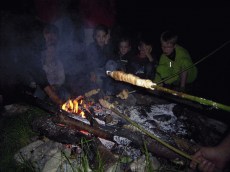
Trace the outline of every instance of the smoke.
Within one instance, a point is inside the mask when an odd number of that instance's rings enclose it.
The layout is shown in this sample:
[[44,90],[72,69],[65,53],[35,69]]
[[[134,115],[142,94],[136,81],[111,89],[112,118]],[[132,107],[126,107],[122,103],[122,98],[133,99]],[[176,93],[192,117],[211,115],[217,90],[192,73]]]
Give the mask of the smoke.
[[[29,82],[30,78],[23,79],[23,75],[25,74],[27,68],[33,68],[40,67],[41,53],[45,48],[45,42],[43,34],[43,30],[46,24],[42,21],[36,16],[28,14],[23,14],[15,13],[11,11],[1,11],[0,46],[0,73],[0,94],[4,94],[8,90],[8,86],[15,87],[19,84],[28,84],[24,82]],[[60,36],[58,47],[58,57],[63,63],[65,70],[66,76],[75,76],[82,72],[85,73],[87,72],[86,68],[83,63],[85,63],[84,58],[84,53],[85,47],[79,35],[82,35],[81,31],[81,27],[79,23],[73,23],[69,15],[61,15],[57,20],[52,22],[53,24],[57,26],[59,30]]]
[[[85,39],[83,21],[79,15],[78,4],[70,0],[66,1],[46,0],[50,3],[62,3],[48,6],[45,1],[40,1],[34,0],[34,3],[30,3],[30,7],[26,6],[26,8],[30,8],[34,10],[27,10],[23,9],[21,4],[21,9],[16,12],[10,10],[1,11],[1,25],[0,62],[1,62],[0,67],[1,72],[0,76],[1,90],[0,94],[6,90],[9,85],[16,86],[20,80],[20,83],[27,84],[31,81],[31,78],[25,78],[26,69],[31,68],[38,68],[41,64],[41,53],[46,49],[43,31],[44,27],[49,23],[58,27],[59,31],[59,40],[57,48],[58,56],[62,63],[63,63],[66,76],[66,84],[69,89],[77,94],[81,94],[85,91],[87,91],[92,88],[89,79],[89,73],[97,59],[94,59],[99,56],[96,54],[91,57],[87,58],[86,53],[88,51],[86,45],[83,40]],[[58,6],[62,8],[52,9]],[[25,0],[21,3],[27,3],[27,1]],[[111,36],[116,37],[116,34]],[[59,14],[54,14],[56,12]]]

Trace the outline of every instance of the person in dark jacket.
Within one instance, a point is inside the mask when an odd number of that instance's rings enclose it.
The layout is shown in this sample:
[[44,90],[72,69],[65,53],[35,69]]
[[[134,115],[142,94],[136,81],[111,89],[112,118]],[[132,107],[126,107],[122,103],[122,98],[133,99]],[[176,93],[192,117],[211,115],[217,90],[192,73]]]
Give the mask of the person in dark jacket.
[[138,49],[138,53],[131,59],[129,65],[128,63],[127,69],[128,73],[131,73],[143,79],[154,79],[155,73],[155,69],[157,62],[157,61],[153,53],[153,46],[150,40],[145,38],[141,38],[141,39],[139,42]]
[[118,51],[119,49],[116,61],[118,62],[118,66],[119,70],[126,72],[127,72],[127,66],[130,62],[131,59],[135,56],[135,52],[133,50],[132,44],[130,39],[127,37],[122,37],[119,42],[118,45]]

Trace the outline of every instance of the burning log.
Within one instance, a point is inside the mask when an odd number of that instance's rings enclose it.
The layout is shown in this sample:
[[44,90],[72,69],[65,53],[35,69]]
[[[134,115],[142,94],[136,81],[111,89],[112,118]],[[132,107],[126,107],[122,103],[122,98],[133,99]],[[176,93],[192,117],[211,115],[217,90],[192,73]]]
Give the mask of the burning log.
[[[76,127],[60,124],[62,123],[55,123],[54,121],[58,122],[58,121],[55,116],[51,118],[49,117],[44,117],[37,119],[33,122],[32,127],[33,125],[33,130],[40,133],[40,134],[44,135],[48,138],[57,142],[63,143],[66,144],[80,144],[82,148],[86,154],[88,158],[88,159],[93,166],[98,166],[97,162],[95,162],[95,158],[99,152],[99,154],[101,159],[106,165],[105,169],[106,168],[108,168],[110,164],[114,164],[117,160],[113,154],[101,143],[98,139],[84,133],[76,129]],[[82,144],[82,140],[89,140],[91,141],[86,144]]]
[[53,121],[53,117],[41,117],[43,118],[39,118],[33,121],[32,125],[32,129],[36,132],[38,132],[42,135],[46,136],[48,138],[57,142],[63,143],[66,144],[73,144],[80,143],[81,139],[86,138],[88,136],[75,129],[64,125],[59,124],[55,124]]
[[[112,141],[112,142],[116,141],[114,136],[122,137],[126,138],[131,141],[130,146],[138,148],[142,147],[147,146],[148,151],[156,155],[167,159],[174,162],[178,161],[186,163],[187,159],[175,152],[161,144],[159,142],[140,132],[134,132],[124,128],[114,128],[106,126],[100,126],[102,125],[97,126],[89,125],[83,122],[76,119],[70,118],[71,114],[65,111],[59,109],[50,105],[47,105],[39,99],[36,99],[32,102],[36,102],[38,106],[47,111],[52,113],[56,115],[56,116],[52,118],[52,122],[56,124],[64,124],[68,128],[75,129],[77,133],[70,135],[62,133],[68,132],[67,130],[62,132],[59,128],[56,135],[52,134],[53,130],[52,127],[49,134],[47,129],[39,128],[38,126],[44,126],[43,122],[35,122],[34,124],[37,131],[41,130],[46,136],[51,138],[55,140],[59,139],[58,133],[65,135],[64,143],[74,143],[78,142],[80,138],[84,137],[88,138],[97,137]],[[88,134],[83,135],[80,131],[86,131]],[[67,139],[70,137],[70,140]]]
[[114,137],[117,136],[126,138],[130,140],[131,142],[131,146],[138,148],[142,147],[146,144],[148,150],[152,153],[156,155],[170,160],[175,163],[181,162],[179,163],[185,164],[186,160],[184,157],[179,155],[170,149],[161,144],[157,141],[152,139],[145,135],[144,135],[140,132],[134,132],[127,129],[122,128],[114,130],[115,129],[109,129],[109,127],[106,127],[106,129],[99,128],[95,128],[77,120],[75,120],[67,116],[59,114],[59,122],[65,124],[69,126],[76,127],[77,130],[83,130],[87,131],[97,137],[100,137],[114,142]]
[[[167,159],[175,163],[181,162],[185,163],[186,159],[185,159],[159,143],[156,141],[146,136],[139,132],[134,132],[130,130],[122,128],[115,130],[107,128],[107,131],[105,131],[100,128],[95,128],[86,124],[82,122],[60,114],[58,118],[54,117],[50,118],[43,118],[33,121],[33,129],[38,132],[53,140],[64,143],[71,144],[81,143],[80,142],[82,138],[88,139],[92,140],[93,136],[103,138],[114,142],[114,137],[117,136],[126,138],[131,141],[130,146],[137,148],[144,147],[145,144],[150,153],[152,153],[156,155]],[[90,133],[88,136],[80,132],[82,130]],[[62,126],[56,124],[58,124],[65,124]]]
[[94,117],[95,115],[91,107],[89,110],[83,109],[83,111],[87,120],[90,122],[91,126],[95,126],[97,129],[99,126],[98,122],[94,119]]
[[113,140],[113,135],[112,135],[109,133],[99,129],[98,127],[91,126],[87,124],[86,124],[83,122],[76,120],[75,120],[72,118],[61,113],[60,113],[56,119],[57,124],[58,123],[62,123],[66,125],[71,126],[78,130],[82,131],[82,130],[94,135],[98,137],[105,138],[103,139]]

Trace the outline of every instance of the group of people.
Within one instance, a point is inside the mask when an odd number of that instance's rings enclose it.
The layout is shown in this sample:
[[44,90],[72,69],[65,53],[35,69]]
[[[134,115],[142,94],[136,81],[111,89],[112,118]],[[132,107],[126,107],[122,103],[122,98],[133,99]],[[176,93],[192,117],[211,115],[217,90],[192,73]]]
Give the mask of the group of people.
[[[62,52],[63,49],[67,49],[74,45],[67,45],[70,37],[66,35],[74,35],[70,26],[69,29],[59,23],[62,21],[64,12],[59,6],[56,1],[49,1],[50,5],[56,8],[48,13],[42,13],[50,8],[40,1],[35,1],[35,5],[37,12],[37,17],[43,22],[48,24],[41,30],[45,41],[45,48],[40,52],[35,53],[42,58],[36,58],[36,66],[41,63],[42,72],[36,72],[41,76],[46,75],[46,84],[36,84],[40,82],[31,81],[33,87],[36,87],[35,96],[45,97],[47,93],[42,93],[45,85],[50,84],[49,94],[52,93],[51,97],[60,97],[63,101],[57,100],[54,102],[63,102],[72,95],[80,94],[88,89],[92,89],[99,87],[106,92],[113,94],[125,85],[129,87],[127,84],[116,84],[112,79],[107,77],[105,71],[108,70],[121,70],[138,76],[144,79],[150,79],[158,84],[162,84],[165,86],[174,85],[179,86],[180,90],[184,90],[186,83],[192,83],[196,78],[197,74],[197,70],[187,50],[177,44],[177,35],[169,30],[161,34],[160,42],[163,52],[160,58],[156,56],[151,38],[147,37],[140,37],[137,44],[134,45],[130,38],[126,35],[119,35],[119,39],[114,37],[118,36],[113,34],[113,27],[116,21],[116,5],[115,0],[93,1],[84,1],[78,2],[78,10],[83,23],[84,35],[83,46],[80,47],[77,53],[74,52],[74,47],[72,47],[71,58],[67,58],[65,53]],[[32,68],[30,72],[20,72],[20,75],[27,73],[32,80],[37,80],[31,76]],[[1,84],[1,89],[7,87],[3,80]],[[65,35],[62,35],[64,31],[69,32]],[[55,92],[58,94],[54,96]],[[119,41],[113,41],[114,39]],[[42,75],[38,73],[43,73]]]
[[[194,64],[192,59],[188,51],[177,43],[178,35],[174,32],[169,30],[162,33],[160,39],[161,47],[163,52],[160,58],[156,57],[156,53],[154,51],[154,46],[149,37],[141,37],[139,38],[137,46],[133,46],[131,39],[126,36],[122,36],[118,42],[118,51],[113,55],[104,53],[104,60],[105,70],[121,70],[127,73],[133,74],[143,79],[149,79],[156,83],[167,87],[179,89],[181,91],[185,91],[186,84],[189,84],[196,80],[197,74],[197,68]],[[101,49],[106,49],[107,43],[105,42]],[[99,40],[95,39],[94,44],[100,44]],[[104,32],[104,35],[108,35],[108,32],[101,30],[100,32]],[[109,51],[111,52],[111,48]],[[97,60],[101,60],[100,58]]]
[[[163,52],[159,59],[154,52],[154,46],[149,37],[140,37],[137,46],[134,45],[131,38],[125,35],[120,37],[117,45],[114,45],[111,35],[111,28],[110,28],[103,24],[99,24],[94,28],[92,37],[94,41],[88,44],[83,45],[80,54],[73,54],[74,57],[69,59],[72,62],[67,62],[68,58],[62,57],[60,59],[60,54],[63,55],[60,48],[60,43],[59,39],[60,35],[58,27],[53,24],[46,24],[42,31],[45,42],[45,45],[42,51],[36,52],[36,59],[29,59],[29,56],[27,60],[31,62],[29,69],[24,69],[19,72],[22,80],[26,78],[22,75],[27,74],[29,78],[26,82],[30,84],[29,88],[33,87],[36,88],[34,95],[45,98],[46,94],[55,103],[61,104],[68,99],[71,95],[76,96],[73,94],[84,94],[77,88],[80,83],[82,91],[89,91],[89,89],[94,89],[99,88],[106,93],[111,94],[115,94],[119,89],[123,88],[122,84],[118,84],[106,75],[106,71],[120,70],[137,76],[144,79],[149,79],[154,82],[162,84],[166,86],[170,85],[177,86],[183,90],[184,90],[186,84],[191,83],[196,79],[197,73],[197,69],[194,65],[189,53],[186,49],[177,44],[177,35],[171,31],[166,31],[161,34],[160,43]],[[74,74],[68,73],[69,68],[78,68]],[[1,80],[1,88],[4,88],[4,84],[8,80]],[[20,85],[25,81],[19,81]],[[129,87],[127,83],[125,87]],[[19,63],[20,59],[16,61]]]
[[160,42],[163,52],[159,59],[154,52],[154,46],[151,39],[143,36],[139,38],[137,46],[134,45],[131,38],[126,35],[122,35],[119,39],[117,45],[114,45],[110,33],[110,29],[104,25],[100,24],[95,27],[93,35],[94,42],[93,42],[86,47],[86,58],[85,60],[91,63],[89,71],[90,75],[90,80],[94,81],[95,85],[114,94],[121,84],[116,84],[107,77],[105,71],[121,70],[122,71],[133,74],[143,79],[149,79],[154,82],[182,90],[184,91],[186,84],[192,83],[197,78],[197,68],[194,64],[188,51],[177,43],[178,35],[172,31],[166,31],[161,34]]

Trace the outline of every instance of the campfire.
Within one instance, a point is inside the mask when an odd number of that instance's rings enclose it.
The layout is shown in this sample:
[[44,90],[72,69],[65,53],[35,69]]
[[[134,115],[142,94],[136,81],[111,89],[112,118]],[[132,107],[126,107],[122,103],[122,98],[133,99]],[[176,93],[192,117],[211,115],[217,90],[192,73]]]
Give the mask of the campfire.
[[82,108],[88,108],[86,107],[87,105],[85,104],[83,105],[83,96],[80,96],[76,98],[77,99],[71,100],[71,99],[67,101],[67,102],[62,105],[62,109],[70,113],[78,115],[81,115],[82,118],[86,118],[85,114],[81,108],[78,106],[80,105],[84,107]]
[[[116,162],[117,160],[114,155],[127,156],[133,161],[137,160],[144,155],[143,148],[145,147],[146,151],[159,158],[163,158],[177,166],[185,166],[189,160],[189,155],[193,154],[200,146],[192,139],[187,139],[192,137],[191,131],[189,131],[187,119],[191,120],[190,111],[187,111],[187,117],[181,110],[177,111],[177,104],[168,102],[162,103],[157,103],[153,101],[154,97],[145,95],[144,97],[137,92],[133,93],[137,101],[137,104],[133,105],[127,104],[128,99],[120,99],[114,96],[109,99],[101,99],[96,102],[90,100],[91,96],[98,93],[100,90],[92,90],[91,94],[87,94],[70,99],[61,106],[61,109],[54,108],[46,105],[41,101],[35,103],[44,109],[56,115],[52,117],[42,118],[35,120],[33,124],[33,129],[39,132],[54,141],[65,144],[81,145],[82,139],[90,140],[94,140],[97,146],[94,148],[97,149],[103,147],[101,154],[106,155],[105,162],[109,160],[108,156],[111,157],[111,161]],[[149,100],[149,102],[145,104],[138,104],[138,100],[143,103],[142,99]],[[204,138],[207,133],[202,135],[202,128],[200,131],[200,137]],[[198,123],[196,129],[198,130],[202,124]],[[197,120],[197,114],[193,120]],[[209,131],[209,132],[213,132],[213,128]],[[194,130],[194,126],[190,127]]]

